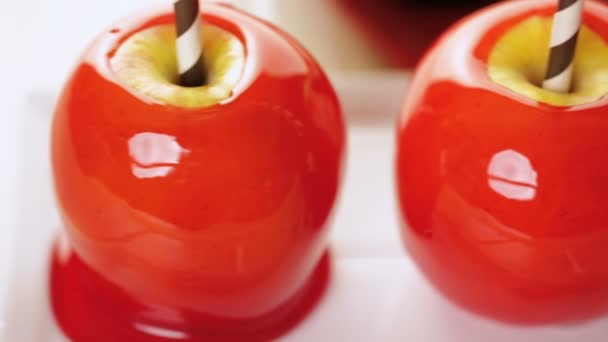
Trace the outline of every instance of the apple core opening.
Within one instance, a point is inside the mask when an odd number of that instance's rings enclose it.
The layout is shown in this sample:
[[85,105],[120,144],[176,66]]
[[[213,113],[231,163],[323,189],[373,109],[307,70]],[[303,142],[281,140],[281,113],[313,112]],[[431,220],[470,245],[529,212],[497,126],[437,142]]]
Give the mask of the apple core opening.
[[549,59],[549,44],[553,19],[548,17],[534,16],[524,20],[506,32],[496,43],[490,53],[488,60],[488,73],[491,80],[496,83],[528,98],[544,103],[556,106],[575,106],[595,102],[608,94],[608,45],[602,37],[584,24],[581,28],[577,48],[575,53],[572,89],[570,93],[560,93],[541,88]]
[[174,25],[161,25],[145,29],[135,33],[120,45],[115,54],[110,60],[111,68],[120,81],[136,93],[163,104],[187,108],[199,108],[212,106],[232,96],[232,92],[241,78],[245,63],[245,47],[238,37],[227,31],[214,26],[203,24],[202,29],[204,52],[204,61],[208,76],[208,83],[199,87],[184,87],[179,84],[179,80],[176,51],[176,31]]

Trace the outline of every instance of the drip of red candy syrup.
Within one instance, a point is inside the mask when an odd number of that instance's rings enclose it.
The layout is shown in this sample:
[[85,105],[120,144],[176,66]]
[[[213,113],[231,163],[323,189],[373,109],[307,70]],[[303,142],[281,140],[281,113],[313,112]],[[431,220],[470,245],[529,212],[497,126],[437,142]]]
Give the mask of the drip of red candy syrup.
[[286,333],[306,317],[319,301],[328,283],[330,272],[330,257],[326,253],[305,287],[293,298],[277,309],[261,317],[249,320],[229,320],[205,315],[191,310],[165,307],[154,307],[141,303],[83,263],[77,255],[70,251],[64,251],[58,243],[53,252],[51,264],[51,298],[57,321],[63,330],[69,332],[71,339],[75,342],[160,342],[179,341],[183,342],[212,341],[234,342],[239,341],[264,341],[271,340]]

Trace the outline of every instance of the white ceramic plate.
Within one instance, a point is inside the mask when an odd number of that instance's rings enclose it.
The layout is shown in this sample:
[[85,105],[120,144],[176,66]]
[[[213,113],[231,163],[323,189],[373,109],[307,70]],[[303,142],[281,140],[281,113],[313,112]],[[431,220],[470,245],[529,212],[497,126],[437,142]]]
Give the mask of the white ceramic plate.
[[[403,97],[407,75],[391,73],[334,74],[334,82],[340,93],[349,125],[349,154],[346,177],[340,203],[336,211],[332,248],[335,256],[332,278],[328,291],[320,304],[309,317],[281,341],[332,341],[487,342],[604,342],[608,335],[608,318],[573,326],[514,327],[485,320],[459,309],[438,295],[422,277],[403,251],[398,232],[398,220],[393,184],[394,123]],[[7,248],[0,250],[0,257],[11,262],[11,268],[0,269],[0,342],[65,342],[53,321],[47,301],[47,264],[50,244],[54,233],[60,226],[53,199],[48,159],[48,134],[51,115],[57,90],[43,90],[31,92],[22,113],[24,131],[22,143],[15,147],[21,150],[22,163],[19,167],[18,187],[21,191],[16,206],[19,210],[17,226],[11,227],[15,241],[3,241]]]

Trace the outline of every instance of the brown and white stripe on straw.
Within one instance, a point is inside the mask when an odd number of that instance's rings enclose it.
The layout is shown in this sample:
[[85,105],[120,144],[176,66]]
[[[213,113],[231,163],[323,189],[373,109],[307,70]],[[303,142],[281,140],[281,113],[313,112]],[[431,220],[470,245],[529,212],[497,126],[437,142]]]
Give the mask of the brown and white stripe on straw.
[[176,16],[176,25],[177,35],[176,44],[178,68],[181,86],[192,87],[201,86],[205,84],[206,78],[203,60],[203,51],[202,40],[201,23],[199,11],[199,4],[198,0],[177,0],[174,4],[174,8]]
[[548,68],[543,84],[543,88],[552,91],[566,93],[570,91],[573,71],[573,63],[579,31],[581,26],[584,0],[559,0],[559,5],[554,17],[550,47],[550,56]]

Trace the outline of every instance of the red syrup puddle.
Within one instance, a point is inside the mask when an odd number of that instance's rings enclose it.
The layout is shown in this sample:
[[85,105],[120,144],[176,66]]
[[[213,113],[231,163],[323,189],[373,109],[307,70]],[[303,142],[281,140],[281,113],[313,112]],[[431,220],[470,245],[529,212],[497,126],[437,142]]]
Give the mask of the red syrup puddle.
[[[136,301],[122,290],[106,280],[82,262],[76,254],[71,252],[67,256],[56,243],[51,257],[50,288],[51,303],[56,320],[66,336],[73,342],[148,342],[253,341],[267,341],[283,335],[303,320],[319,302],[325,291],[330,277],[331,262],[329,252],[325,253],[304,289],[288,302],[274,311],[262,317],[250,320],[231,320],[214,317],[191,311],[168,308],[151,308]],[[156,316],[154,321],[144,317],[152,310]]]

